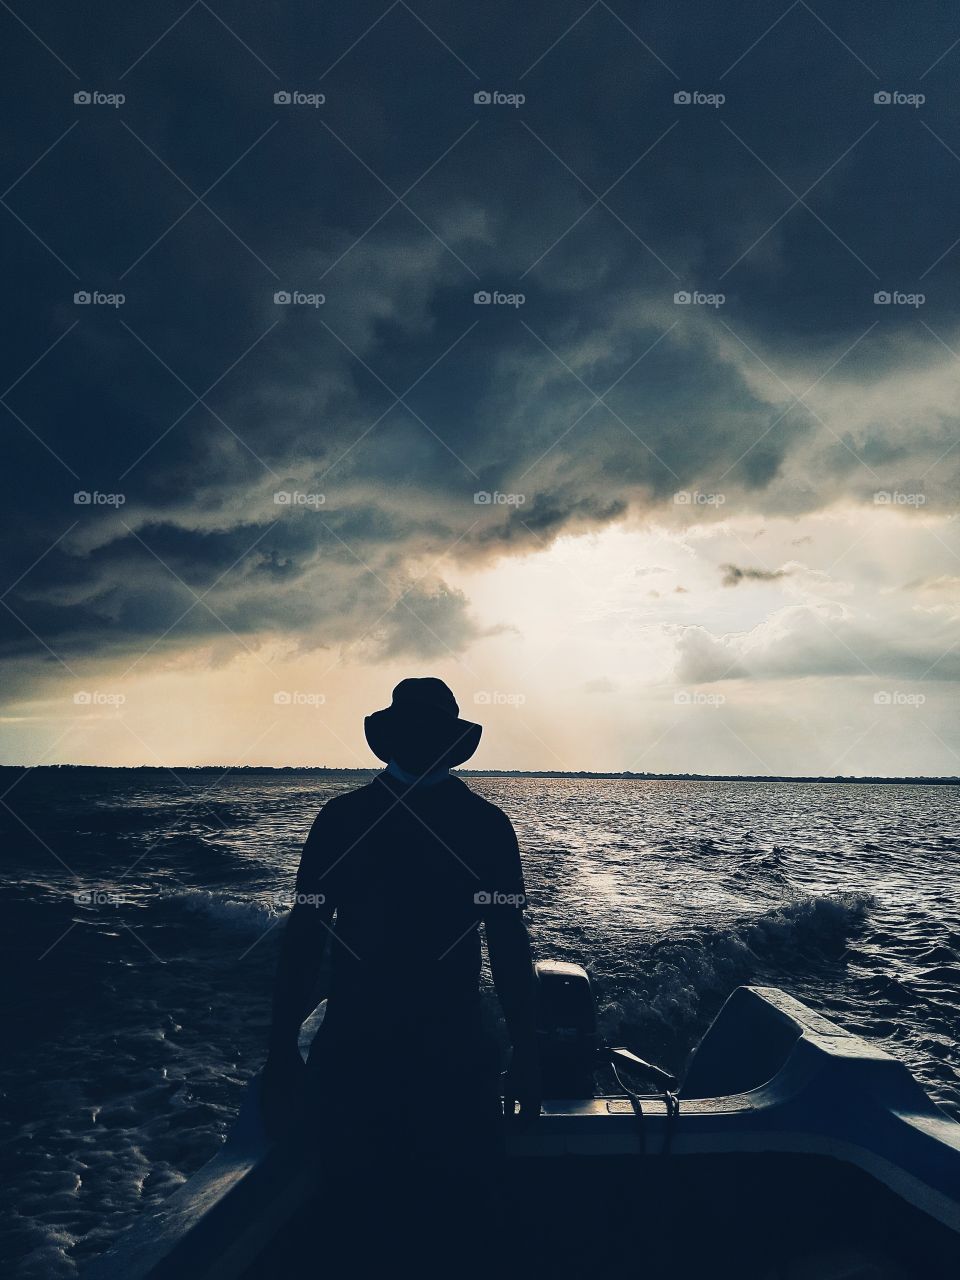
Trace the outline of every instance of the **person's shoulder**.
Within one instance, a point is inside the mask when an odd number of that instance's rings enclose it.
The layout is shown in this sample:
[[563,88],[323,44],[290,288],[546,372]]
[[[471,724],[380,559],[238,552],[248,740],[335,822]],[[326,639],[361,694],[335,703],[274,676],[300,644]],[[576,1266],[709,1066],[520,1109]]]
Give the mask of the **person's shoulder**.
[[463,803],[470,806],[479,821],[484,821],[494,828],[512,829],[512,822],[504,810],[472,789],[463,779],[457,778],[454,780],[459,784],[464,796]]
[[314,825],[345,821],[349,821],[351,816],[363,813],[369,813],[371,807],[377,803],[381,789],[374,780],[369,783],[335,795],[325,800],[315,818]]
[[339,793],[326,802],[338,806],[359,802],[362,797],[368,798],[380,791],[379,775],[376,775],[367,782],[361,785]]
[[348,817],[354,812],[367,810],[381,798],[383,789],[376,778],[367,783],[329,798],[322,807],[321,813],[326,812],[335,817]]

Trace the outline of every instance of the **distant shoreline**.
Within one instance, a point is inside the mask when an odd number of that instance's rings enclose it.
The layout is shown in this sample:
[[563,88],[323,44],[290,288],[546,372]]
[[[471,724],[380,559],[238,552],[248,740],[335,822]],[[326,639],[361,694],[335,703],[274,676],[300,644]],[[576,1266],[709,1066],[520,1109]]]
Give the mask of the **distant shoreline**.
[[[720,775],[696,773],[605,772],[495,769],[481,770],[455,770],[457,776],[483,778],[513,777],[648,781],[845,784],[850,785],[960,785],[960,776],[926,776]],[[0,765],[0,775],[12,772],[59,773],[197,774],[206,773],[255,775],[264,774],[375,775],[383,770],[376,768],[309,766],[230,766],[224,765],[116,766],[49,764],[36,766],[20,765]]]

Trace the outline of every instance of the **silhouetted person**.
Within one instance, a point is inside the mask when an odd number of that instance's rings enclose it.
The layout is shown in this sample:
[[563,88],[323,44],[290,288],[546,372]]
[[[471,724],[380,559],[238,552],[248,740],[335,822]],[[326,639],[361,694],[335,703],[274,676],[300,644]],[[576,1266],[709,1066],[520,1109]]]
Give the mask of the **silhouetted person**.
[[[316,1140],[339,1185],[370,1200],[410,1180],[435,1202],[434,1224],[469,1230],[468,1201],[476,1201],[496,1167],[502,1124],[496,1052],[482,1031],[479,986],[481,964],[480,923],[485,927],[490,966],[513,1048],[506,1093],[509,1122],[523,1124],[539,1115],[539,1076],[535,1038],[534,977],[523,916],[524,884],[516,836],[507,815],[448,773],[477,750],[482,726],[460,719],[457,701],[442,680],[406,679],[394,688],[392,706],[365,718],[365,734],[372,751],[389,766],[369,784],[330,801],[320,810],[305,844],[296,883],[297,897],[284,933],[263,1091],[265,1117],[272,1132],[316,1124]],[[297,1048],[301,1024],[326,993],[327,1011],[305,1066]],[[331,969],[328,993],[316,989],[326,948]],[[495,1228],[488,1212],[485,1233]]]

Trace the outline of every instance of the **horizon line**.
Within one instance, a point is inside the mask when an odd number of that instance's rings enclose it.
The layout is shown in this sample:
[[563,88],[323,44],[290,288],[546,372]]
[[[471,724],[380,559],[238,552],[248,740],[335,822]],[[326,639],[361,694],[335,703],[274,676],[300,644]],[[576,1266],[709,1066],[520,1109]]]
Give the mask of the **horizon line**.
[[[459,768],[451,771],[456,776],[518,777],[624,779],[678,781],[703,781],[877,783],[932,785],[960,785],[960,775],[719,774],[673,771],[662,772],[622,770],[567,770],[498,768],[476,769]],[[0,769],[22,770],[24,774],[41,770],[70,770],[149,771],[164,772],[214,770],[225,774],[241,772],[302,772],[368,774],[375,775],[384,771],[383,766],[279,765],[258,764],[228,765],[215,763],[174,765],[166,764],[85,764],[62,762],[30,765],[10,763],[0,764]]]

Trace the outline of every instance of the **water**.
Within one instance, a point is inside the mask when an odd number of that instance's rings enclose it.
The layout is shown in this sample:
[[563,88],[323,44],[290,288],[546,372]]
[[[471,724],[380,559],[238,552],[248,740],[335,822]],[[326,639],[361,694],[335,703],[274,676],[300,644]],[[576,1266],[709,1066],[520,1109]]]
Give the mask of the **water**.
[[[0,822],[5,874],[0,906],[5,968],[6,1049],[2,1069],[3,1211],[0,1259],[27,1277],[71,1277],[146,1205],[158,1203],[216,1151],[236,1112],[245,1083],[262,1063],[280,926],[303,838],[322,800],[367,779],[357,774],[132,771],[0,770]],[[519,832],[528,882],[529,920],[536,955],[579,961],[592,972],[609,1036],[676,1070],[730,991],[744,981],[778,985],[902,1058],[940,1104],[960,1114],[960,907],[956,899],[960,836],[956,787],[510,778],[471,782],[510,814]]]

